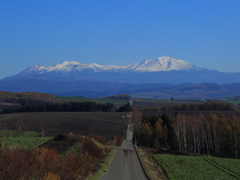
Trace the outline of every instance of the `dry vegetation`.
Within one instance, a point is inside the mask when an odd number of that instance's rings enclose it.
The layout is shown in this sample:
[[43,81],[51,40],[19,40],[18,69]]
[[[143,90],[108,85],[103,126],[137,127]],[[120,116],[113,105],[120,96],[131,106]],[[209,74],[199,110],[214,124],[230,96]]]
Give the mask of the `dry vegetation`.
[[136,150],[140,159],[141,163],[142,164],[144,169],[146,173],[149,178],[149,179],[154,180],[165,180],[167,179],[164,173],[160,167],[157,163],[153,158],[153,151],[149,149],[145,148],[141,147],[143,148],[137,148]]
[[[16,149],[14,150],[4,149],[0,151],[0,179],[22,179],[26,180],[35,179],[42,179],[46,180],[55,179],[66,179],[70,180],[75,179],[88,179],[92,176],[94,172],[98,170],[100,166],[100,164],[105,158],[108,154],[111,146],[104,141],[100,136],[96,135],[91,135],[92,138],[83,136],[79,136],[71,134],[69,135],[63,135],[61,134],[50,140],[36,148],[30,150]],[[79,146],[73,146],[76,144],[80,144]]]
[[0,148],[0,179],[12,180],[13,179],[21,179],[58,180],[65,179],[69,180],[82,179],[89,179],[100,167],[102,163],[108,155],[113,146],[121,145],[124,134],[124,119],[122,119],[122,113],[102,112],[49,112],[41,113],[17,113],[0,115],[0,128],[5,128],[4,132],[12,132],[8,129],[16,130],[17,139],[25,138],[26,131],[38,131],[40,136],[42,136],[42,130],[45,136],[54,136],[56,137],[33,149],[20,149],[19,147],[11,150],[4,147]]

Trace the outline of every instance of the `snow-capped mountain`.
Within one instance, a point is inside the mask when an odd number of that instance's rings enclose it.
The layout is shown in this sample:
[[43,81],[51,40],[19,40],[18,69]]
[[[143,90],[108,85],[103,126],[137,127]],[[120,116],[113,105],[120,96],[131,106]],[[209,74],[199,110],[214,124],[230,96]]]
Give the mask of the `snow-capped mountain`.
[[[240,83],[240,73],[227,73],[199,68],[185,61],[176,59],[166,56],[151,60],[147,60],[123,66],[113,65],[100,65],[95,63],[83,64],[73,61],[66,61],[61,64],[58,64],[54,66],[48,66],[36,65],[29,68],[16,75],[0,80],[0,91],[22,92],[22,91],[54,93],[65,93],[73,95],[78,95],[90,97],[106,96],[116,94],[132,94],[139,97],[144,97],[163,98],[176,96],[183,97],[214,97],[226,95],[239,95],[239,84],[237,86],[233,85],[231,92],[226,89],[216,85],[215,83],[221,84]],[[188,83],[203,83],[207,84],[207,88],[202,88],[202,85],[188,88]],[[171,89],[173,84],[185,84],[176,91],[175,88]]]
[[163,56],[165,57],[160,57],[154,60],[146,60],[139,63],[135,63],[130,65],[128,65],[128,69],[135,70],[133,71],[152,72],[162,71],[181,70],[199,70],[201,69],[197,67],[192,65],[189,63],[183,60],[179,60],[172,58],[168,56]]
[[86,64],[82,64],[78,62],[72,61],[65,61],[61,64],[58,64],[54,66],[48,66],[36,65],[25,70],[20,73],[10,77],[4,79],[14,79],[19,78],[43,80],[60,81],[74,81],[79,80],[90,81],[113,82],[136,83],[169,83],[173,84],[188,83],[199,83],[203,82],[226,83],[240,82],[240,73],[227,73],[221,72],[214,70],[208,70],[203,68],[199,68],[183,60],[179,60],[172,58],[168,56],[164,56],[153,60],[146,60],[139,62],[123,66],[115,65],[101,65],[94,63]]
[[86,70],[89,70],[93,72],[117,72],[124,71],[145,72],[156,72],[161,71],[182,70],[200,70],[200,68],[196,67],[185,61],[172,58],[168,56],[163,56],[165,57],[161,57],[154,60],[146,60],[132,64],[127,65],[123,66],[113,65],[101,65],[94,63],[86,64],[82,64],[78,62],[74,61],[65,61],[61,64],[58,64],[54,66],[50,66],[46,67],[41,65],[36,65],[27,69],[20,74],[38,74],[49,73],[53,72],[62,73],[66,74],[72,72],[78,72]]

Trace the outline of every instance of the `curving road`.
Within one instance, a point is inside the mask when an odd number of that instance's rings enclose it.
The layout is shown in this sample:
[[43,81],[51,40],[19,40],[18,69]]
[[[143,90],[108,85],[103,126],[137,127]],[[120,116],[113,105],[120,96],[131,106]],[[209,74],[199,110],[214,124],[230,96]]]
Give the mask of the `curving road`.
[[101,180],[147,180],[139,161],[135,151],[133,147],[131,147],[132,136],[132,132],[128,126],[127,137],[122,146],[123,147],[117,147],[112,161],[109,167],[107,172],[99,179]]

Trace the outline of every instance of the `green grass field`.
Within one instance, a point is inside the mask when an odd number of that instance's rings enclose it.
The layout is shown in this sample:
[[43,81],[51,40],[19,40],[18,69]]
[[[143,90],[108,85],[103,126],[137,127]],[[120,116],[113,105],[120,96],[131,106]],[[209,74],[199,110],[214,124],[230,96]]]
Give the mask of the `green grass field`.
[[49,140],[53,137],[33,137],[39,135],[39,132],[25,131],[20,132],[11,130],[1,130],[0,133],[0,149],[6,148],[7,149],[15,149],[19,148],[26,149],[30,149],[34,148],[47,141],[48,140]]
[[158,102],[167,101],[171,101],[171,99],[160,99],[146,98],[135,98],[137,97],[133,98],[133,100],[141,102],[143,101],[144,102]]
[[238,105],[240,102],[240,98],[232,97],[225,97],[224,99],[223,97],[221,101],[224,102],[233,103],[231,104]]
[[2,137],[4,138],[0,138],[1,148],[2,149],[4,148],[9,149],[19,149],[17,148],[26,149],[31,149],[36,147],[53,138],[51,137]]
[[170,180],[177,180],[181,179],[186,180],[199,180],[201,179],[206,180],[210,179],[223,180],[240,179],[240,169],[239,171],[240,160],[220,158],[206,157],[184,156],[180,155],[153,155],[154,158],[163,169]]
[[0,137],[20,137],[18,136],[25,137],[32,137],[36,136],[40,134],[39,132],[29,131],[24,131],[20,132],[11,130],[4,131],[6,130],[0,130]]

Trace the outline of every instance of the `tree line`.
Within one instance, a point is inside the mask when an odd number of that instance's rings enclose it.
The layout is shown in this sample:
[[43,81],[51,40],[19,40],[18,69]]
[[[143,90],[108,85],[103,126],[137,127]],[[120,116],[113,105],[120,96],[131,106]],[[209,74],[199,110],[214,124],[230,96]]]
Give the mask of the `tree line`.
[[3,109],[2,108],[1,114],[9,113],[24,112],[99,112],[97,111],[110,112],[116,111],[119,112],[125,112],[130,111],[132,110],[130,105],[128,104],[123,105],[116,109],[114,103],[100,103],[88,101],[82,102],[72,101],[74,102],[54,103],[36,104],[23,106],[13,107],[7,107]]
[[234,111],[236,110],[235,106],[231,103],[221,102],[204,102],[202,103],[187,103],[171,105],[167,105],[158,107],[152,107],[142,108],[141,111],[195,111],[208,110],[212,110],[229,111]]
[[141,146],[152,147],[159,149],[161,148],[165,148],[173,150],[176,150],[181,153],[190,153],[210,155],[221,157],[225,157],[240,158],[240,118],[235,116],[227,117],[223,116],[219,117],[215,114],[204,115],[200,114],[199,116],[189,116],[182,114],[177,113],[172,117],[170,118],[164,114],[161,116],[153,116],[149,118],[143,116],[143,114],[139,111],[134,111],[133,114],[132,119],[134,123],[134,139],[137,144]]
[[49,94],[45,93],[29,92],[14,92],[0,91],[0,109],[1,109],[9,107],[14,107],[31,105],[38,104],[44,104],[56,101],[54,98],[54,95]]
[[125,94],[118,94],[120,95],[115,95],[104,97],[104,99],[114,99],[127,100],[131,100],[132,99],[131,95]]

